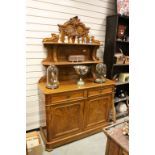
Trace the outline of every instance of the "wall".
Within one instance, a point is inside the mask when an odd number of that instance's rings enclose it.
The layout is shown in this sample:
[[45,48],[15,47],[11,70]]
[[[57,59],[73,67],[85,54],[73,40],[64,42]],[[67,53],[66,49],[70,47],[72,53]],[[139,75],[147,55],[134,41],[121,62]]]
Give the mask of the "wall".
[[[90,27],[90,35],[94,35],[97,39],[101,40],[104,45],[105,36],[106,20],[106,16],[114,14],[114,7],[115,9],[114,2],[116,0],[87,0],[89,1],[81,0],[27,0],[26,27],[26,53],[27,65],[26,69],[27,73],[26,75],[27,81],[26,86],[27,84],[26,94],[27,92],[27,99],[26,104],[27,112],[26,116],[27,122],[26,126],[27,130],[31,130],[40,126],[40,119],[41,111],[39,111],[39,94],[38,90],[37,83],[41,76],[43,76],[45,72],[45,68],[41,65],[41,61],[46,57],[46,51],[42,44],[42,39],[46,37],[50,36],[51,33],[58,33],[58,29],[57,24],[62,24],[72,17],[77,16],[81,19],[80,20],[86,24],[86,26]],[[103,45],[98,52],[98,56],[102,59],[104,49]]]

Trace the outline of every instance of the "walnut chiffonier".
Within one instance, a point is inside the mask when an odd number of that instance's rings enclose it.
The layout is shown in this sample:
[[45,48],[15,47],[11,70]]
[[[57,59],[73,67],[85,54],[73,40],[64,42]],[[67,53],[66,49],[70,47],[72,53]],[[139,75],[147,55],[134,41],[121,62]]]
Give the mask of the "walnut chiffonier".
[[[115,113],[113,101],[114,97],[114,89],[115,83],[112,81],[107,79],[105,83],[95,83],[93,76],[95,73],[95,68],[96,64],[100,63],[96,56],[96,50],[100,47],[100,43],[96,42],[86,43],[76,43],[71,42],[65,43],[62,37],[60,42],[55,42],[51,39],[44,39],[43,42],[44,47],[47,49],[47,58],[42,61],[42,64],[46,67],[52,64],[58,67],[59,73],[58,77],[59,81],[59,87],[56,89],[48,89],[46,86],[46,75],[40,79],[38,84],[41,98],[40,106],[41,110],[45,113],[41,115],[45,118],[45,123],[40,128],[41,134],[45,144],[47,151],[51,151],[55,147],[71,142],[93,134],[102,131],[102,128],[109,124],[109,114],[112,109],[113,115],[113,120],[115,120]],[[77,81],[79,77],[76,73],[73,66],[77,65],[85,65],[89,66],[90,70],[88,74],[84,77],[85,85],[81,86],[77,85]],[[78,17],[74,17],[64,24],[66,26],[69,26],[65,29],[69,29],[74,26],[78,27],[79,32],[85,32],[87,29],[83,23],[81,23]],[[76,62],[72,62],[68,61],[68,57],[73,54],[76,55],[83,55],[85,59],[84,61]]]

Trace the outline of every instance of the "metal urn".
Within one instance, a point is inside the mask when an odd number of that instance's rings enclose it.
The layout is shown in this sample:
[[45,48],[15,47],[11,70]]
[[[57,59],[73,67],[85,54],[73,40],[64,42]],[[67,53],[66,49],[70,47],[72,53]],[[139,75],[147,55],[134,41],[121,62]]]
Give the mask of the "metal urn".
[[88,73],[89,69],[89,67],[84,65],[76,65],[78,66],[74,66],[74,68],[76,72],[80,77],[79,81],[77,81],[77,85],[81,86],[85,84],[85,83],[82,78],[82,77]]
[[58,68],[54,65],[50,65],[47,69],[47,78],[46,87],[51,89],[55,89],[59,87],[58,74]]
[[106,80],[106,65],[102,63],[100,63],[96,65],[96,77],[95,82],[98,83],[104,83]]

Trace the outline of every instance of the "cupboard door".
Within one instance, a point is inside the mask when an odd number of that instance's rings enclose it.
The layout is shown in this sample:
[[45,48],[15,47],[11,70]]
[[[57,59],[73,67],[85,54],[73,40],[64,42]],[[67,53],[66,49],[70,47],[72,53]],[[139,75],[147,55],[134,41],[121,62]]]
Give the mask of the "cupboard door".
[[108,121],[109,108],[111,104],[112,100],[112,95],[106,95],[104,96],[88,99],[87,103],[86,101],[85,112],[85,126],[86,128],[97,127],[95,126],[103,124]]
[[78,132],[83,128],[83,111],[84,101],[76,101],[74,102],[59,104],[50,107],[49,116],[48,114],[49,127],[48,129],[50,134],[48,135],[48,139],[51,140],[51,139],[65,136],[77,133]]

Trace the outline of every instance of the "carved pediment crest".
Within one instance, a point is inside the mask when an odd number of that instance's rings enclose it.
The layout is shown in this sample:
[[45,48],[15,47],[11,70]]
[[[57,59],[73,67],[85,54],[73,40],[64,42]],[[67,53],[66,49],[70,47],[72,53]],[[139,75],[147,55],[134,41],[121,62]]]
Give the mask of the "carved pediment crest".
[[74,16],[76,17],[70,18],[70,20],[69,20],[62,25],[58,24],[59,29],[60,33],[62,32],[65,34],[63,35],[69,36],[73,36],[82,37],[84,34],[85,36],[88,35],[89,31],[90,28],[85,26],[85,24],[81,22],[79,18],[77,17],[79,16]]

